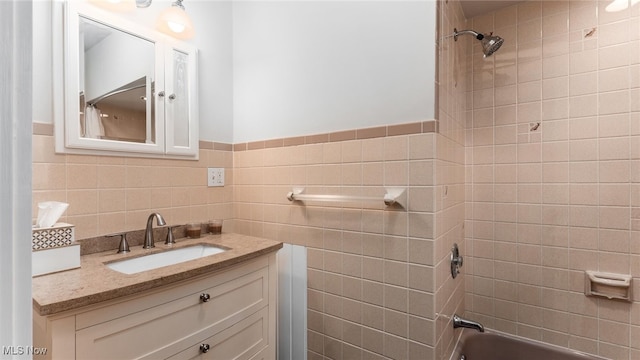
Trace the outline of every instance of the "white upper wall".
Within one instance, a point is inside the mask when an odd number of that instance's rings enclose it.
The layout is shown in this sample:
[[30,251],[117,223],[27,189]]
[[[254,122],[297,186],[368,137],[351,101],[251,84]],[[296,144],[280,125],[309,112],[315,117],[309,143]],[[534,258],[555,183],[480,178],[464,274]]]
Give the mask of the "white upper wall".
[[53,123],[53,103],[52,74],[53,70],[52,65],[52,38],[51,34],[52,30],[52,2],[38,1],[32,2],[33,19],[32,48],[33,67],[32,80],[33,84],[32,91],[33,100],[32,115],[34,122],[49,123]]
[[[436,15],[435,0],[415,1],[230,1],[188,0],[183,3],[194,24],[197,36],[187,41],[199,48],[199,86],[200,140],[231,143],[271,139],[434,119],[434,112]],[[34,1],[34,121],[52,123],[52,73],[61,69],[52,69],[51,28],[51,2]],[[121,15],[140,24],[153,27],[158,14],[169,5],[169,1],[154,0],[150,7]]]
[[233,74],[232,51],[232,5],[230,1],[185,0],[184,5],[193,22],[197,34],[191,42],[199,49],[199,113],[200,121],[199,125],[200,139],[228,143],[233,143]]
[[233,3],[234,123],[234,143],[321,133],[434,119],[436,12],[435,1],[239,1]]

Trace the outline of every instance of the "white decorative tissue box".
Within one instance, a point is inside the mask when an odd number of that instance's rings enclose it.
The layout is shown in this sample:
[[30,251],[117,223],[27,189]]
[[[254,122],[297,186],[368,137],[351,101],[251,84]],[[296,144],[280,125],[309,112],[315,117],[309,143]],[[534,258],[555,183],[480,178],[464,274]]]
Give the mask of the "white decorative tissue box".
[[41,275],[80,267],[80,244],[74,244],[75,238],[74,225],[63,223],[57,223],[53,226],[48,228],[34,228],[32,231],[32,276]]

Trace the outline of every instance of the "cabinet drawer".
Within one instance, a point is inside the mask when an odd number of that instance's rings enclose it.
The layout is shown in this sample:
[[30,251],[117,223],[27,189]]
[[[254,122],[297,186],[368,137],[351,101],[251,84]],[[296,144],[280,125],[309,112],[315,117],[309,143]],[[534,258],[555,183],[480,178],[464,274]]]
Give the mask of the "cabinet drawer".
[[[268,308],[266,307],[259,311],[221,332],[198,341],[194,341],[183,351],[167,359],[173,360],[200,359],[250,360],[262,350],[266,348],[268,344]],[[152,359],[165,358],[161,354],[153,354],[145,359]],[[205,353],[201,352],[201,347],[204,343],[209,346],[209,350]],[[196,340],[197,336],[192,340]]]
[[268,347],[264,348],[259,352],[250,358],[250,360],[274,360],[273,354],[273,350],[272,352]]
[[[194,292],[172,301],[151,307],[147,309],[76,331],[76,358],[106,359],[143,358],[164,349],[168,350],[176,348],[178,344],[198,333],[216,334],[268,305],[268,268],[266,267],[220,284]],[[201,292],[210,295],[208,302],[203,302],[200,297]]]
[[222,271],[214,273],[177,284],[150,291],[144,293],[106,302],[100,305],[91,307],[86,310],[76,314],[76,330],[78,330],[129,315],[182,298],[190,294],[198,294],[205,289],[220,285],[231,281],[244,275],[269,267],[269,260],[265,256]]

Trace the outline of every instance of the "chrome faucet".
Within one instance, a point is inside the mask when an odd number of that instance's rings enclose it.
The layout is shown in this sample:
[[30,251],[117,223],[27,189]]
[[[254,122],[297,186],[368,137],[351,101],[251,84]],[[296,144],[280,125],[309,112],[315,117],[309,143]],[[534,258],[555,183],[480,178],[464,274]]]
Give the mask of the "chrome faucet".
[[464,319],[460,317],[456,314],[454,314],[452,320],[453,318],[453,327],[454,329],[459,328],[468,328],[476,330],[480,332],[484,332],[484,326],[480,323],[469,320]]
[[144,242],[143,248],[146,249],[155,247],[153,233],[153,222],[154,216],[157,220],[157,225],[162,226],[166,225],[164,218],[158,213],[151,213],[148,218],[145,231]]

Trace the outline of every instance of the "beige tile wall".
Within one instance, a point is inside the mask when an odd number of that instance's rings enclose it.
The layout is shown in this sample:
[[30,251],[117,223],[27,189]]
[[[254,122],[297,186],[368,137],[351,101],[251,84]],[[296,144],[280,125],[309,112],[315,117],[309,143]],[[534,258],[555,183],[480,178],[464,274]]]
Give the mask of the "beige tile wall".
[[462,254],[466,255],[466,245],[464,239],[465,205],[465,153],[464,149],[465,137],[467,92],[470,74],[468,70],[471,37],[460,36],[456,42],[452,36],[455,27],[459,30],[466,29],[467,25],[459,1],[438,1],[438,82],[437,86],[438,96],[438,104],[439,132],[436,137],[436,160],[434,166],[436,177],[436,183],[434,196],[436,201],[435,220],[436,227],[434,261],[436,265],[435,312],[437,320],[436,341],[436,359],[449,359],[461,330],[454,331],[450,319],[455,312],[463,317],[465,308],[465,283],[466,265],[461,270],[461,274],[454,279],[450,272],[450,252],[453,244],[457,243]]
[[[581,294],[581,270],[596,265],[601,270],[640,274],[640,194],[640,149],[638,12],[594,18],[596,3],[528,3],[476,19],[467,27],[456,1],[439,2],[438,85],[439,133],[415,133],[413,126],[374,129],[237,145],[234,153],[203,148],[198,162],[64,155],[54,155],[52,135],[34,135],[34,204],[42,200],[58,200],[72,203],[64,220],[76,224],[79,239],[121,230],[142,228],[149,212],[159,211],[174,223],[218,217],[234,219],[236,231],[309,246],[309,359],[393,358],[448,359],[456,337],[449,321],[450,314],[463,312],[493,328],[615,358],[638,358],[640,313],[637,301],[632,305],[588,299]],[[305,186],[309,193],[381,194],[385,185],[408,188],[408,211],[384,209],[383,204],[291,204],[284,196],[294,186]],[[468,37],[455,42],[445,36],[455,27],[489,31],[494,29],[508,41],[494,58],[483,61]],[[461,276],[453,281],[448,272],[448,253],[454,241],[469,255]],[[223,188],[206,188],[204,170],[208,166],[225,166],[228,184]],[[538,131],[528,131],[538,120],[542,123]],[[594,27],[597,31],[590,37],[582,37]]]
[[[236,232],[271,238],[308,247],[308,359],[434,359],[436,341],[434,307],[434,284],[435,278],[434,247],[435,133],[418,133],[413,134],[317,143],[311,141],[302,145],[234,151],[235,190],[234,195]],[[301,185],[308,194],[345,194],[379,196],[380,202],[364,203],[323,203],[317,202],[291,203],[286,198],[287,192]],[[406,209],[386,208],[381,200],[386,186],[407,188],[408,200]]]
[[[473,19],[471,27],[480,32],[493,32],[505,38],[505,44],[494,57],[483,60],[477,43],[473,45],[472,83],[467,128],[467,250],[469,254],[466,299],[466,313],[491,328],[615,359],[640,359],[640,11],[640,3],[625,11],[610,14],[604,10],[609,1],[530,1]],[[635,276],[635,303],[628,303],[585,297],[583,293],[583,271],[588,269],[627,274]],[[530,130],[539,122],[538,130]]]
[[[55,155],[52,134],[35,132],[33,139],[33,204],[43,200],[68,201],[71,205],[63,220],[75,224],[79,239],[125,230],[142,229],[149,212],[158,211],[171,223],[218,218],[230,219],[235,231],[308,246],[308,334],[310,359],[447,359],[455,342],[449,320],[451,314],[464,308],[464,275],[453,282],[448,272],[448,253],[454,241],[463,247],[464,195],[464,113],[466,73],[458,73],[455,66],[467,60],[453,49],[449,40],[447,50],[439,49],[439,61],[448,67],[439,76],[440,108],[440,133],[434,133],[436,123],[431,121],[234,145],[235,152],[202,149],[198,162],[107,157]],[[407,188],[407,209],[386,209],[382,203],[292,204],[284,196],[295,186],[304,186],[309,193],[339,193],[383,196],[385,186]],[[224,188],[206,188],[205,167],[222,166],[226,168],[227,184]],[[447,8],[446,28],[461,21],[459,3],[451,1]]]
[[[204,221],[214,218],[232,220],[233,208],[233,161],[232,152],[201,148],[198,161],[169,160],[117,157],[66,155],[54,154],[54,137],[50,134],[33,134],[33,212],[35,221],[38,202],[55,200],[70,203],[69,207],[61,220],[76,225],[76,239],[88,238],[120,231],[143,229],[150,212],[160,212],[169,224],[180,224],[192,221]],[[225,167],[227,186],[219,188],[207,188],[206,167]],[[232,229],[233,221],[227,221],[224,226],[228,231]]]
[[[440,207],[434,199],[436,177],[435,168],[437,147],[433,121],[407,124],[291,139],[237,145],[235,153],[202,148],[199,161],[187,161],[55,154],[51,133],[35,131],[33,138],[33,181],[34,215],[37,201],[56,200],[71,203],[63,221],[75,224],[78,240],[117,231],[142,229],[149,213],[157,210],[171,223],[221,218],[234,220],[224,224],[226,231],[234,231],[308,246],[309,358],[354,359],[434,359],[436,355],[434,236],[436,230],[435,213]],[[290,203],[285,196],[295,186],[305,186],[308,193],[336,193],[381,196],[380,203],[308,204]],[[385,186],[406,188],[408,201],[405,209],[386,209],[382,201]],[[225,166],[227,185],[223,188],[206,188],[206,170],[208,166]],[[282,147],[292,143],[302,144]]]

